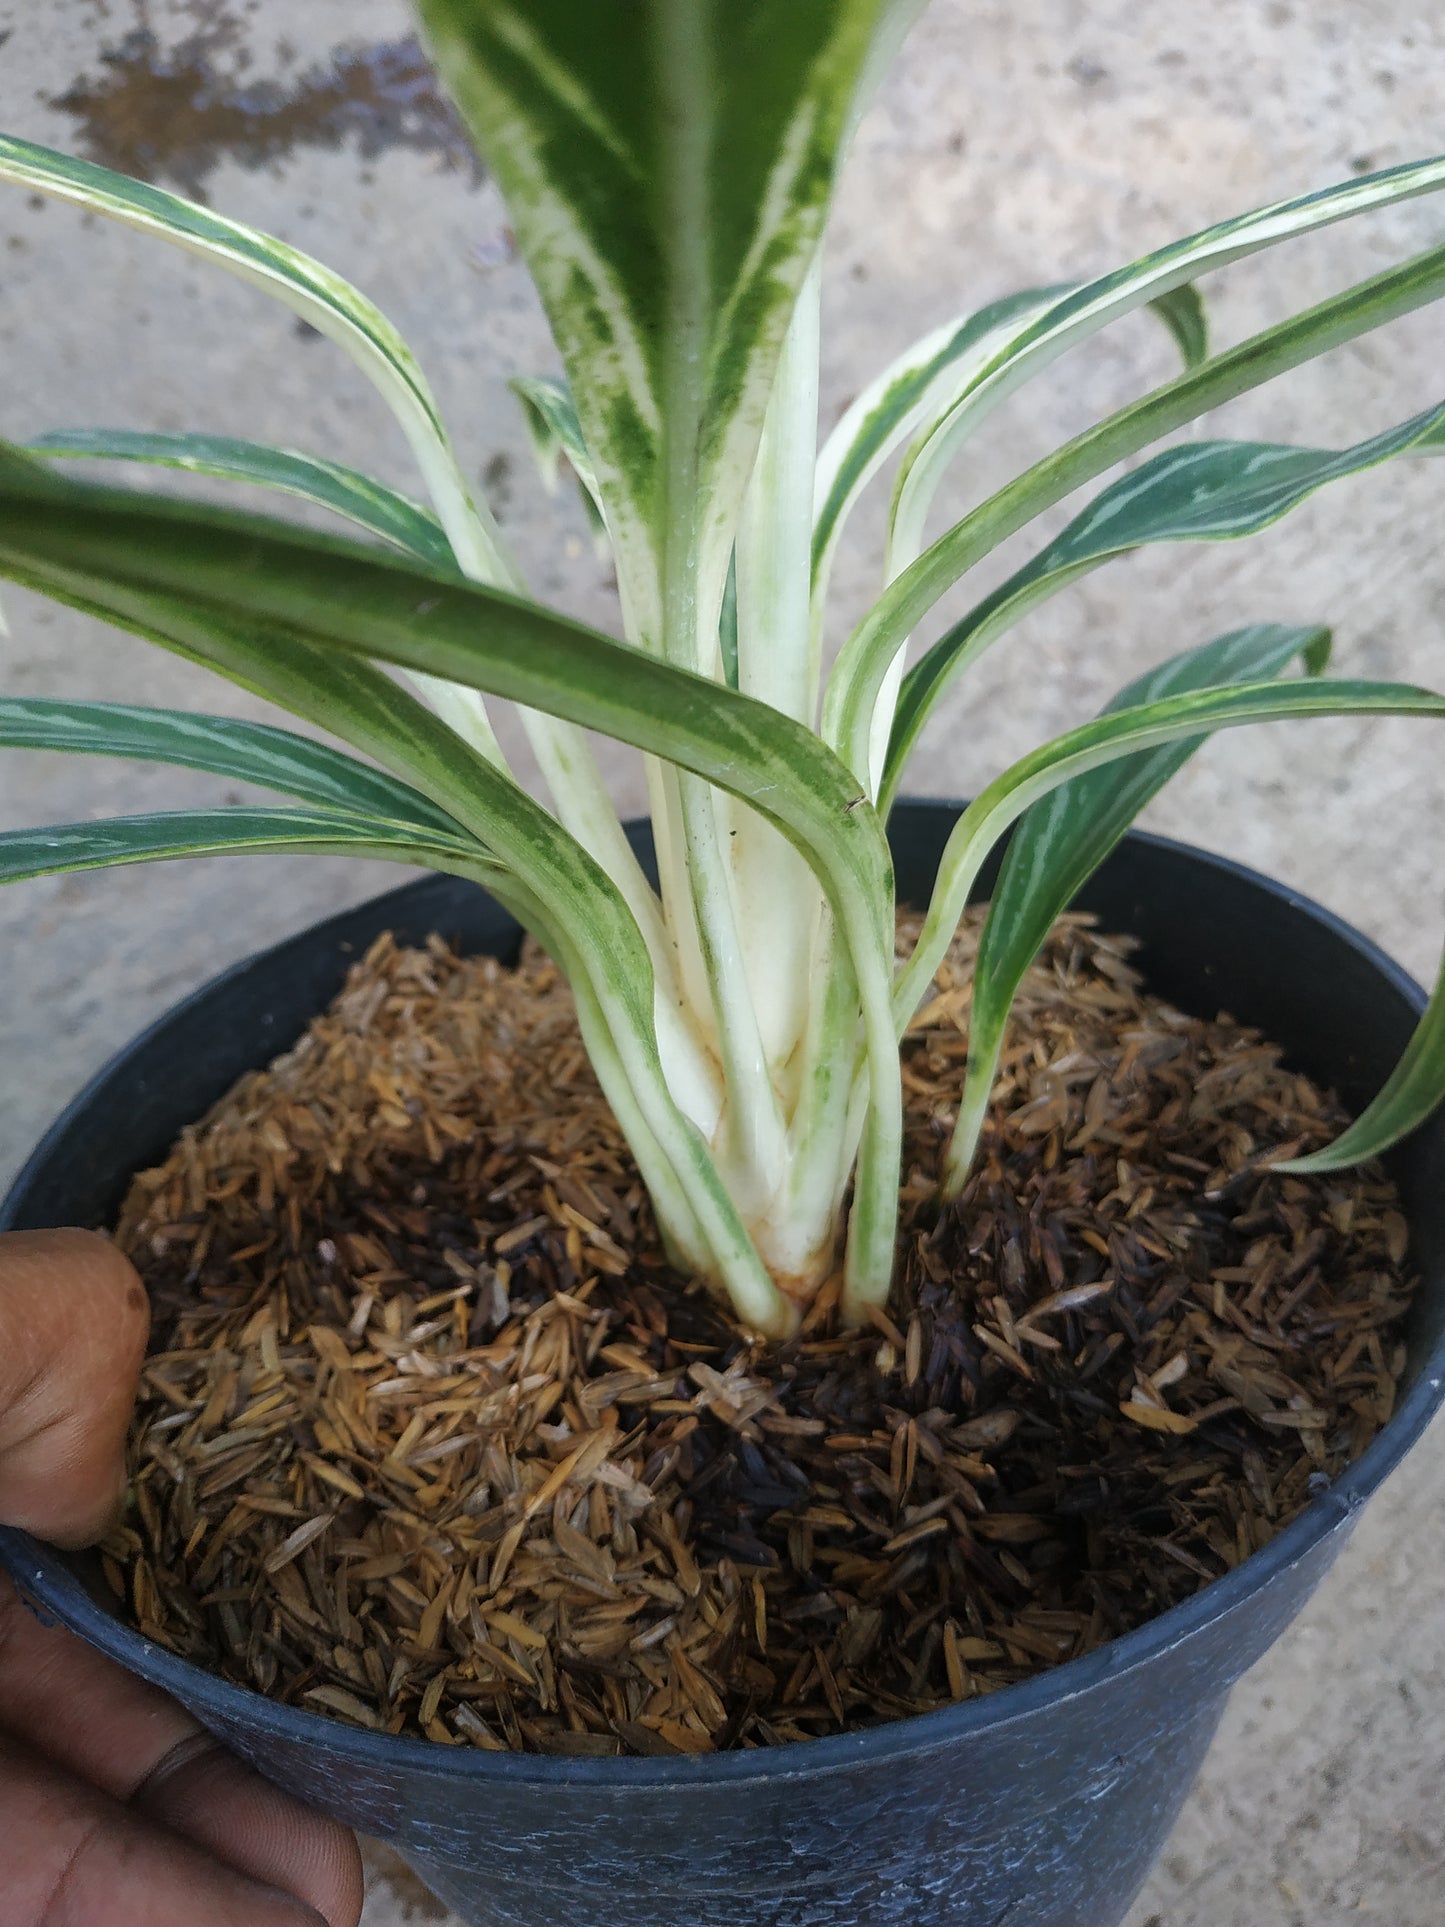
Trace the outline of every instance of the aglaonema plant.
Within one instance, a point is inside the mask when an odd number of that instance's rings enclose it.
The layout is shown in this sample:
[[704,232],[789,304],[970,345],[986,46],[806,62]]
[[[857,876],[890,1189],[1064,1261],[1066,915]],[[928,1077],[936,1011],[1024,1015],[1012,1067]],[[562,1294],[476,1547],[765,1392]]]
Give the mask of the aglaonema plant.
[[[1445,447],[1445,405],[1340,449],[1186,440],[1128,470],[907,666],[908,641],[945,592],[1046,511],[1219,405],[1445,294],[1445,245],[1382,272],[1222,352],[1210,353],[1196,283],[1209,271],[1319,228],[1445,188],[1445,158],[1398,167],[1221,223],[1091,282],[1017,292],[937,328],[897,356],[817,445],[821,237],[841,153],[869,89],[917,8],[904,0],[659,0],[604,10],[585,0],[417,0],[439,68],[504,193],[567,374],[516,383],[544,463],[569,462],[617,565],[622,641],[577,624],[531,599],[496,525],[460,470],[425,379],[396,331],[357,290],[296,250],[157,189],[13,138],[0,142],[0,176],[180,246],[274,295],[353,357],[406,431],[428,502],[316,456],[213,436],[70,429],[0,453],[0,573],[214,669],[347,744],[348,754],[285,731],[207,716],[78,702],[0,700],[0,742],[173,762],[268,786],[291,802],[73,824],[0,836],[0,879],[207,852],[340,851],[425,865],[484,883],[548,949],[571,981],[588,1050],[647,1184],[674,1260],[726,1293],[746,1325],[780,1335],[841,1263],[844,1312],[857,1319],[887,1298],[895,1246],[902,1116],[899,1048],[991,849],[1014,830],[978,952],[967,1075],[941,1193],[954,1199],[968,1180],[1013,996],[1050,923],[1144,805],[1215,729],[1340,714],[1445,715],[1445,699],[1411,685],[1326,678],[1327,630],[1265,623],[1186,649],[1124,689],[1107,710],[1003,770],[962,816],[948,844],[917,947],[899,969],[886,819],[913,747],[946,691],[1029,610],[1104,563],[1151,543],[1221,540],[1260,531],[1334,478]],[[928,527],[939,485],[986,415],[1071,347],[1147,305],[1178,344],[1179,375],[1056,449],[940,534]],[[155,464],[269,486],[336,512],[368,539],[329,538],[289,523],[69,480],[59,465],[76,458]],[[1445,988],[1438,988],[1394,1078],[1332,1147],[1278,1168],[1317,1171],[1376,1154],[1421,1122],[1445,1090]],[[894,475],[881,593],[826,666],[829,572],[859,495],[887,465]],[[587,731],[629,743],[645,755],[660,884],[636,862],[601,781]],[[486,699],[517,703],[548,794],[529,795],[502,758]]]

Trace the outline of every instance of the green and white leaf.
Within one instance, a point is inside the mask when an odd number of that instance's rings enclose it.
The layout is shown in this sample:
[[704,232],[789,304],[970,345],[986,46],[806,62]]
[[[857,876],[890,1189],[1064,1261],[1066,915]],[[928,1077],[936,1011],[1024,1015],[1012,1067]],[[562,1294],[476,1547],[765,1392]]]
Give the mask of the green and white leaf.
[[1426,1008],[1398,1065],[1370,1105],[1332,1143],[1313,1154],[1272,1163],[1275,1171],[1304,1175],[1326,1174],[1376,1157],[1409,1135],[1435,1111],[1445,1093],[1445,965],[1444,961]]
[[318,806],[349,811],[434,836],[468,840],[459,823],[421,792],[328,746],[268,725],[224,717],[126,705],[0,696],[0,746],[108,755],[181,766],[278,790]]
[[[517,582],[515,569],[486,510],[469,491],[427,382],[400,334],[367,298],[320,262],[276,239],[153,185],[15,137],[0,135],[0,179],[71,203],[176,245],[271,295],[344,350],[386,401],[418,462],[460,568],[487,581]],[[428,684],[425,692],[483,755],[499,762],[501,754],[489,717],[475,696]]]
[[[817,464],[812,561],[815,627],[821,628],[832,562],[848,514],[882,465],[911,438],[929,433],[949,416],[983,371],[1036,321],[1057,310],[1062,297],[1077,291],[1074,283],[1029,290],[991,302],[970,316],[946,324],[922,337],[867,385],[842,416],[824,444]],[[1202,301],[1193,286],[1186,284],[1149,303],[1174,338],[1186,367],[1196,365],[1207,353],[1207,328]],[[903,555],[891,572],[913,558]]]
[[[1008,1016],[1019,986],[1053,925],[1145,807],[1208,738],[1200,734],[1110,762],[1059,785],[1023,814],[1013,831],[994,890],[974,966],[966,1080],[948,1162],[948,1188],[958,1191],[972,1163],[1001,1054]],[[1174,657],[1130,682],[1106,707],[1105,714],[1142,707],[1179,693],[1263,680],[1280,673],[1299,656],[1311,675],[1324,673],[1332,640],[1327,628],[1261,624],[1238,630]]]
[[[1057,738],[1018,761],[990,784],[960,818],[945,848],[934,892],[917,946],[896,980],[895,1018],[902,1036],[943,959],[988,851],[1025,811],[1066,782],[1129,756],[1243,724],[1343,715],[1389,715],[1445,718],[1445,696],[1410,685],[1350,680],[1313,679],[1299,684],[1259,683],[1180,694],[1100,717]],[[956,1168],[950,1172],[950,1195],[963,1181]]]
[[574,475],[594,535],[607,541],[605,513],[596,478],[568,385],[557,377],[525,376],[513,378],[508,384],[518,399],[540,473],[549,493],[555,493],[559,484],[561,461],[565,459]]
[[0,884],[57,873],[192,856],[316,853],[354,855],[445,869],[451,861],[464,861],[483,872],[495,870],[500,881],[506,875],[466,840],[428,836],[392,822],[321,809],[224,807],[219,809],[171,812],[0,833]]
[[[887,1289],[896,1216],[901,1100],[889,996],[893,935],[892,871],[880,823],[846,770],[811,732],[765,706],[527,603],[399,557],[245,516],[108,490],[72,487],[61,500],[23,475],[0,478],[0,574],[198,654],[216,650],[255,669],[258,653],[275,650],[289,665],[298,653],[379,660],[480,687],[632,743],[754,806],[802,852],[827,891],[858,978],[872,1084],[869,1125],[860,1160],[850,1259],[860,1290],[877,1295]],[[474,762],[471,783],[493,785],[484,814],[450,786],[435,798],[526,880],[540,869],[545,902],[574,902],[574,925],[610,995],[636,1003],[639,976],[647,985],[648,1008],[630,1034],[652,1036],[651,961],[620,901],[570,838],[506,779]],[[608,928],[588,921],[604,913],[633,932],[630,947],[609,953]],[[287,699],[314,712],[317,695],[293,682]],[[773,1292],[753,1253],[755,1291]],[[402,773],[432,792],[411,766]]]
[[955,624],[922,657],[904,678],[880,789],[880,808],[888,809],[919,736],[941,696],[992,642],[1041,602],[1111,560],[1153,543],[1236,539],[1261,532],[1324,487],[1403,454],[1438,454],[1445,446],[1445,404],[1342,450],[1329,450],[1244,442],[1193,442],[1164,451],[1105,489],[1056,539]]
[[[892,517],[892,547],[901,567],[922,550],[925,519],[943,477],[961,445],[995,407],[1078,340],[1148,302],[1166,301],[1203,275],[1296,236],[1445,187],[1445,155],[1375,173],[1220,222],[1064,294],[1052,309],[1026,322],[978,373],[946,418],[920,439],[908,453],[896,485]],[[1163,311],[1189,363],[1204,349],[1200,313],[1186,300]]]
[[147,433],[113,429],[53,431],[30,442],[27,448],[50,459],[118,460],[159,466],[236,482],[271,487],[327,509],[406,552],[442,567],[453,565],[452,547],[435,514],[403,494],[353,469],[317,456],[220,435]]
[[[815,259],[797,300],[777,368],[755,464],[742,504],[729,578],[734,595],[736,687],[814,730],[821,664],[810,616],[812,486],[817,448],[822,264]],[[777,1116],[778,1151],[760,1141],[753,1153],[775,1191],[777,1170],[787,1154],[785,1123],[809,1018],[814,948],[826,901],[799,853],[749,807],[730,809],[726,849],[738,915],[738,986],[745,993],[760,1051],[759,1078]]]
[[838,152],[883,6],[875,0],[779,8],[769,0],[694,0],[610,10],[602,33],[592,0],[419,0],[419,10],[442,75],[506,196],[514,227],[553,325],[608,515],[631,636],[694,668],[711,649],[732,536],[792,306],[820,237]]
[[463,568],[481,568],[489,579],[506,580],[511,576],[494,528],[467,488],[430,389],[409,348],[394,327],[367,298],[332,270],[290,245],[151,184],[11,136],[0,136],[0,180],[66,201],[159,238],[207,260],[268,293],[343,349],[387,402],[406,435]]
[[923,616],[954,583],[1001,542],[1085,483],[1191,420],[1324,353],[1437,300],[1445,291],[1445,248],[1437,248],[1359,284],[1205,362],[1086,431],[1028,469],[945,532],[887,588],[844,645],[829,683],[823,718],[823,735],[855,770],[868,770],[875,705],[896,657]]
[[883,464],[926,422],[935,422],[948,413],[976,371],[990,361],[999,346],[1014,337],[1023,321],[1048,311],[1064,289],[1055,286],[1023,292],[992,302],[967,317],[946,323],[919,338],[866,386],[845,411],[823,444],[816,466],[812,566],[815,624],[821,622],[833,557],[849,512]]

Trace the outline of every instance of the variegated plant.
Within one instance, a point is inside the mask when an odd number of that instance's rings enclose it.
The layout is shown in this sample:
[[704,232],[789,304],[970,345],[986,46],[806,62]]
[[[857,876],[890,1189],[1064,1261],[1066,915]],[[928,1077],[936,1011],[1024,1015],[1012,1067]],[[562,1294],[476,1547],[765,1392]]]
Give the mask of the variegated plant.
[[[553,953],[574,986],[583,1032],[678,1262],[722,1288],[751,1326],[779,1333],[841,1260],[853,1315],[886,1297],[893,1258],[902,1124],[898,1040],[926,991],[986,855],[1016,825],[979,953],[967,1079],[943,1189],[958,1194],[974,1155],[1011,999],[1049,924],[1147,801],[1211,731],[1256,721],[1368,712],[1441,717],[1445,700],[1413,686],[1325,679],[1326,630],[1259,625],[1185,651],[1126,688],[1102,715],[1035,751],[994,780],[956,825],[915,954],[897,971],[886,812],[940,695],[1028,609],[1110,559],[1149,542],[1218,540],[1258,531],[1336,476],[1445,446],[1445,406],[1342,450],[1186,441],[1131,469],[907,667],[908,639],[946,590],[1040,514],[1217,405],[1445,293],[1445,245],[1373,277],[1223,353],[1209,354],[1196,282],[1207,271],[1314,229],[1445,187],[1445,158],[1396,168],[1221,224],[1087,284],[1021,292],[935,330],[897,358],[817,448],[819,245],[840,152],[868,87],[916,8],[904,0],[417,0],[441,69],[502,189],[551,320],[567,376],[517,384],[544,461],[568,460],[617,561],[623,642],[580,626],[531,600],[496,528],[460,471],[425,381],[400,337],[360,294],[306,256],[166,193],[14,139],[0,143],[0,176],[173,242],[271,292],[352,356],[406,429],[431,506],[321,458],[212,437],[72,430],[0,452],[0,572],[211,667],[337,737],[366,761],[285,732],[208,717],[74,702],[0,701],[0,741],[181,763],[270,786],[292,802],[57,827],[0,837],[0,878],[211,851],[354,850],[479,880]],[[930,541],[927,521],[940,481],[978,423],[1024,382],[1095,331],[1148,304],[1172,333],[1184,362],[1180,376],[1063,445]],[[69,481],[56,463],[79,457],[154,463],[275,487],[339,513],[372,540],[325,539],[291,524]],[[1445,994],[1438,990],[1398,1072],[1335,1146],[1287,1168],[1320,1170],[1379,1151],[1419,1123],[1445,1090]],[[885,463],[896,472],[881,594],[824,673],[828,573],[852,507]],[[586,730],[634,745],[646,755],[660,880],[655,890],[633,856],[599,778]],[[549,794],[545,804],[520,787],[500,754],[483,696],[519,703]]]

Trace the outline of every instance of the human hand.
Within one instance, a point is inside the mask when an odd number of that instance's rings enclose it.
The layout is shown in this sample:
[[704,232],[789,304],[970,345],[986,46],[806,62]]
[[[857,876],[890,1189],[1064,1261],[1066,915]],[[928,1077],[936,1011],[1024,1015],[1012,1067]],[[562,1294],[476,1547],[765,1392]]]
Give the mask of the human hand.
[[[359,1854],[350,1832],[296,1803],[243,1766],[176,1704],[61,1629],[41,1627],[0,1576],[0,1911],[6,1927],[322,1927],[358,1927],[362,1894]],[[124,1496],[123,1446],[148,1330],[148,1304],[138,1275],[109,1242],[92,1232],[48,1231],[0,1235],[0,1520],[65,1545],[81,1545],[103,1534]]]

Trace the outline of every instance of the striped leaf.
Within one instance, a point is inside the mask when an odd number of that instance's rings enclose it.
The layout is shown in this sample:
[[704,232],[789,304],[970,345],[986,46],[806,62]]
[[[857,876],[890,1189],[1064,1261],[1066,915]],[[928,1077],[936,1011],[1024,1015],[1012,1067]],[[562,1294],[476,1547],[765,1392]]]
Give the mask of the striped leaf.
[[181,766],[274,789],[319,806],[352,812],[428,834],[466,840],[461,825],[419,791],[322,743],[270,726],[225,717],[125,705],[0,696],[0,746],[108,755]]
[[[222,594],[211,607],[153,595],[126,601],[109,585],[65,582],[63,571],[45,582],[42,591],[121,624],[277,703],[371,756],[490,841],[492,825],[503,823],[526,875],[526,854],[580,856],[575,839],[500,770],[474,755],[448,722],[367,661],[327,654],[275,624],[249,619]],[[73,505],[104,499],[128,505],[142,498],[60,482],[28,454],[8,461],[6,446],[0,443],[0,490],[8,477],[37,511],[45,501]],[[666,965],[667,945],[659,924],[656,899],[634,859],[611,874],[655,956]],[[229,525],[284,533],[284,525],[241,517]],[[182,504],[170,505],[183,524],[188,513]],[[375,552],[342,550],[360,556]]]
[[444,78],[499,183],[554,329],[607,512],[633,635],[690,667],[710,658],[732,536],[790,311],[821,232],[837,158],[883,6],[880,0],[840,0],[779,8],[772,0],[656,0],[607,11],[604,30],[593,0],[419,0],[419,11]]
[[883,463],[928,421],[935,422],[950,411],[962,389],[1020,329],[1023,323],[1047,311],[1065,290],[1056,286],[1027,291],[992,302],[968,317],[946,323],[913,343],[858,394],[830,433],[819,454],[816,473],[812,567],[815,597],[821,604],[835,551],[848,513]]
[[[891,1275],[902,1100],[889,997],[893,937],[892,870],[880,823],[846,770],[811,732],[770,708],[525,602],[403,558],[247,516],[76,485],[60,496],[0,470],[0,574],[203,658],[219,657],[261,685],[262,675],[301,713],[316,715],[325,678],[310,669],[318,657],[355,668],[357,658],[389,662],[504,696],[631,743],[752,804],[801,851],[828,892],[859,983],[873,1092],[860,1160],[850,1264],[861,1289],[878,1297]],[[651,961],[617,892],[564,831],[500,774],[475,763],[466,781],[435,790],[416,773],[423,759],[414,751],[404,772],[467,827],[565,919],[592,960],[593,982],[617,1004],[613,1027],[642,1053],[653,1032]],[[372,715],[350,740],[388,754],[387,734]],[[753,1255],[753,1297],[776,1295]],[[739,1232],[728,1259],[741,1268],[751,1248]],[[696,1134],[688,1133],[678,1155],[692,1158]],[[720,1190],[708,1196],[720,1215],[727,1202]]]
[[[1208,272],[1302,234],[1445,187],[1445,155],[1378,172],[1223,221],[1063,294],[1050,310],[1024,321],[1010,341],[999,346],[946,416],[912,446],[899,476],[892,515],[894,550],[906,563],[920,552],[925,518],[946,470],[965,439],[1000,402],[1077,341],[1145,303],[1178,301],[1180,289]],[[1186,296],[1182,304],[1163,309],[1190,364],[1203,352],[1202,317]]]
[[605,538],[606,527],[604,508],[571,393],[565,382],[553,377],[514,377],[508,384],[519,400],[539,469],[550,494],[557,489],[561,463],[564,458],[573,472],[592,529]]
[[[146,434],[115,430],[60,431],[32,441],[27,452],[52,458],[117,459],[162,465],[236,481],[266,484],[328,508],[420,559],[444,568],[453,565],[453,549],[438,520],[425,508],[369,477],[321,458],[220,436]],[[596,772],[585,747],[568,761],[568,737],[547,719],[532,718],[534,745],[555,792],[577,802],[575,813],[587,822],[590,848],[625,888],[639,912],[650,893],[622,841],[614,813],[588,780]],[[478,738],[478,706],[472,691],[459,692],[459,703],[445,687],[421,678],[419,683],[443,716],[477,748],[490,750],[488,737]],[[558,769],[558,747],[567,772]]]
[[1436,1109],[1445,1093],[1445,965],[1444,961],[1425,1012],[1393,1073],[1365,1111],[1329,1145],[1310,1155],[1274,1163],[1272,1168],[1281,1172],[1310,1175],[1342,1169],[1380,1155],[1423,1123]]
[[[997,1070],[1008,1016],[1021,982],[1055,922],[1147,804],[1207,739],[1203,735],[1183,738],[1103,765],[1060,785],[1034,805],[1017,822],[995,886],[974,969],[967,1074],[949,1160],[949,1170],[966,1172],[971,1165]],[[1105,714],[1138,708],[1184,692],[1259,681],[1280,674],[1298,656],[1315,676],[1328,666],[1330,631],[1265,623],[1238,630],[1174,657],[1131,682],[1106,706]]]
[[1110,560],[1152,543],[1184,541],[1218,541],[1248,536],[1267,528],[1323,487],[1402,454],[1439,454],[1445,445],[1445,404],[1340,451],[1261,443],[1211,442],[1187,444],[1164,451],[1104,490],[1055,540],[947,631],[905,676],[879,797],[885,810],[894,796],[917,738],[943,693],[994,640],[1040,602]]
[[14,137],[0,136],[0,180],[61,199],[159,238],[199,256],[268,293],[342,348],[388,403],[406,435],[463,566],[483,562],[489,579],[507,578],[495,530],[470,495],[428,384],[410,351],[394,327],[366,297],[330,269],[289,245],[151,184]]
[[937,600],[996,546],[1078,488],[1196,417],[1330,350],[1439,299],[1445,291],[1445,250],[1443,246],[1380,274],[1216,356],[1079,435],[1031,467],[948,530],[888,587],[843,646],[829,684],[823,719],[824,736],[855,770],[868,771],[876,701],[899,651]]
[[226,623],[238,635],[297,639],[315,651],[386,662],[456,678],[634,744],[752,804],[828,869],[851,900],[866,887],[874,893],[865,924],[881,936],[889,870],[885,841],[872,812],[860,809],[858,785],[811,732],[768,708],[532,603],[403,558],[256,517],[108,489],[72,485],[61,500],[0,475],[0,574],[126,623],[162,616],[184,641],[183,614],[191,612],[199,628]]
[[482,871],[494,868],[477,848],[463,840],[411,834],[395,823],[321,809],[227,807],[222,809],[172,812],[0,833],[0,884],[58,873],[193,856],[318,853],[352,855],[446,868],[449,860],[464,861]]
[[253,483],[277,489],[330,511],[411,554],[445,568],[453,562],[452,548],[437,518],[420,504],[366,475],[320,457],[219,435],[147,433],[113,429],[51,431],[27,444],[30,450],[51,459],[119,460],[165,467],[242,483]]
[[[367,298],[330,269],[287,244],[148,183],[13,137],[0,135],[0,179],[71,203],[178,246],[271,295],[344,350],[386,402],[406,436],[460,568],[488,582],[517,583],[516,570],[485,507],[472,498],[429,387],[403,338]],[[501,753],[486,709],[475,695],[428,682],[425,693],[483,755],[500,762]]]
[[[866,386],[843,415],[823,446],[817,465],[813,545],[814,620],[820,622],[833,558],[848,513],[884,462],[909,440],[941,423],[1003,351],[1040,318],[1056,311],[1063,297],[1077,291],[1072,284],[1025,291],[993,302],[968,317],[951,322],[923,336]],[[1207,353],[1207,329],[1203,306],[1196,290],[1186,283],[1150,303],[1176,342],[1186,367],[1195,366]]]
[[1185,283],[1149,300],[1149,305],[1171,334],[1185,367],[1190,368],[1203,362],[1209,354],[1208,318],[1202,298],[1193,283]]
[[[1013,765],[990,784],[960,818],[944,850],[933,895],[918,943],[895,984],[895,1022],[901,1035],[924,996],[950,942],[988,852],[1019,817],[1061,785],[1125,758],[1243,724],[1348,715],[1389,715],[1445,718],[1445,696],[1410,685],[1350,680],[1311,679],[1302,683],[1258,683],[1175,694],[1143,705],[1106,714],[1051,741]],[[968,1174],[956,1163],[950,1165],[944,1191],[955,1196]]]

